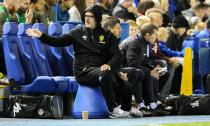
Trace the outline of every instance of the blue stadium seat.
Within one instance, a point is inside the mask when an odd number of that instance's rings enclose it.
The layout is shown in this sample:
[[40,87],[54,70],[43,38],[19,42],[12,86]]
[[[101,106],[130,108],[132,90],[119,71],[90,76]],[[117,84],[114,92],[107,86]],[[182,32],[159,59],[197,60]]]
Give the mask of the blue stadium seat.
[[[65,35],[63,34],[68,34],[70,31],[71,30],[76,27],[76,25],[67,23],[63,25],[62,30],[62,34]],[[69,59],[74,58],[73,51],[73,46],[72,45],[67,47],[66,48],[65,46],[64,51],[67,55],[67,56]]]
[[121,42],[129,36],[129,24],[127,23],[120,23],[121,28],[122,30],[120,38],[121,38]]
[[203,86],[203,78],[206,74],[210,73],[210,67],[208,67],[210,63],[210,38],[199,38],[195,37],[194,39],[195,43],[194,41],[194,47],[193,51],[194,53],[194,57],[193,61],[194,65],[193,69],[195,76],[195,81],[197,90],[200,90],[201,93],[204,93]]
[[[68,71],[69,75],[73,75],[73,67],[69,67],[72,66],[73,66],[74,55],[73,52],[73,47],[71,44],[70,46],[64,47],[63,50],[64,54],[64,58],[66,65],[67,67],[68,65]],[[64,34],[68,34],[70,30],[76,27],[76,25],[71,24],[67,23],[63,25],[62,28],[62,32],[63,36]]]
[[75,22],[63,21],[57,21],[62,25],[67,24],[71,24],[75,26],[82,24],[84,23],[80,22]]
[[[47,58],[47,52],[46,47],[45,45],[41,43],[39,39],[35,37],[32,37],[32,45],[34,52],[35,58],[34,56],[36,64],[39,71],[38,70],[38,75],[41,76],[53,76],[52,71]],[[46,34],[47,32],[46,26],[42,23],[36,23],[31,27],[34,29],[38,29],[42,32]]]
[[[74,57],[73,50],[73,46],[71,45],[72,46],[64,47],[63,49],[64,55],[66,66],[68,66],[69,71],[70,70],[69,72],[71,76],[69,76],[68,78],[71,82],[71,88],[72,92],[76,92],[78,89],[78,84],[75,78],[75,77],[72,76],[73,74],[73,63]],[[76,27],[76,25],[68,23],[67,23],[63,25],[62,29],[62,31],[63,29],[62,34],[68,34],[70,30]]]
[[18,34],[17,32],[18,39],[19,43],[18,41],[18,46],[20,50],[20,56],[22,63],[23,65],[24,63],[24,69],[23,67],[25,74],[25,82],[28,83],[32,82],[38,75],[38,70],[37,72],[36,65],[34,59],[32,47],[32,42],[31,44],[32,39],[26,35],[25,30],[32,27],[30,24],[26,24],[22,23],[18,25]]
[[[24,78],[28,77],[28,75],[26,75],[23,68],[28,67],[30,67],[30,65],[28,65],[24,64],[24,61],[30,61],[27,63],[31,63],[31,58],[28,52],[27,51],[29,50],[23,50],[26,51],[21,53],[26,57],[20,57],[21,48],[18,47],[19,40],[17,36],[18,27],[16,23],[12,22],[8,22],[4,24],[3,29],[3,42],[5,58],[6,66],[9,79],[9,80],[13,79],[17,84],[21,85],[21,92],[40,92],[51,93],[55,91],[55,81],[52,79],[48,77],[40,77],[36,78],[33,82],[29,83],[24,80],[28,80]],[[35,75],[31,75],[35,78]],[[26,26],[25,28],[29,27],[30,26]],[[31,67],[29,71],[32,69]],[[26,33],[21,32],[24,34]],[[22,62],[23,60],[23,64]]]
[[104,98],[99,87],[89,87],[80,85],[78,89],[74,104],[73,109],[73,113],[74,118],[78,118],[81,119],[82,117],[82,111],[88,111],[88,118],[106,118],[108,115],[108,109]]
[[5,58],[6,67],[7,71],[7,77],[8,75],[9,79],[13,79],[19,84],[24,84],[25,80],[25,76],[21,63],[19,56],[18,45],[17,46],[18,40],[17,35],[18,27],[16,23],[14,22],[8,22],[4,24],[3,28],[3,32],[2,39],[4,52]]
[[[35,56],[35,60],[39,71],[38,70],[39,76],[48,76],[52,77],[53,79],[55,82],[56,80],[56,91],[59,92],[71,92],[71,86],[68,78],[66,78],[62,76],[57,76],[53,77],[51,76],[53,76],[52,70],[50,66],[49,62],[47,58],[47,52],[46,47],[47,45],[42,44],[39,39],[35,38],[32,38],[33,42],[33,48]],[[44,33],[46,34],[46,30],[47,32],[45,25],[42,23],[35,23],[31,28],[38,29]],[[53,67],[55,67],[54,65]]]
[[[65,62],[64,63],[64,58],[62,54],[62,49],[61,47],[57,47],[47,46],[48,58],[50,62],[50,63],[53,73],[54,76],[67,76],[68,74],[67,68]],[[59,23],[51,23],[48,27],[48,35],[53,36],[60,36],[62,33],[62,25]]]

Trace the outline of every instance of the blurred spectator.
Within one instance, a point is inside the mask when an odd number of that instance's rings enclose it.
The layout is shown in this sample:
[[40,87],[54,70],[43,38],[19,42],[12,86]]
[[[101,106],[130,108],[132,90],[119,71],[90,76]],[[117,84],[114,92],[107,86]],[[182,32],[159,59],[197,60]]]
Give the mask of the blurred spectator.
[[[152,16],[149,14],[154,13],[158,13],[158,15],[159,15],[163,15],[161,16],[162,18],[162,25],[160,25],[164,27],[171,26],[171,21],[167,13],[167,11],[166,13],[163,9],[162,11],[161,8],[150,8],[152,9],[148,9],[145,14],[145,15],[149,17],[150,16]],[[155,19],[154,15],[152,14],[154,16],[150,17],[154,19],[154,20],[158,20],[161,18],[158,16],[158,19]]]
[[111,16],[111,17],[106,18],[103,22],[102,20],[102,27],[106,30],[110,31],[114,34],[116,38],[120,39],[121,31],[120,20],[116,18]]
[[176,51],[172,50],[166,46],[166,43],[169,36],[169,33],[167,29],[163,27],[161,27],[158,29],[157,36],[159,42],[160,48],[160,49],[164,54],[170,57],[183,57],[184,55],[184,51]]
[[198,17],[203,21],[205,21],[207,18],[208,20],[207,11],[209,7],[209,5],[205,3],[201,2],[194,4],[192,8],[194,15]]
[[145,16],[147,16],[151,13],[158,13],[162,14],[164,12],[160,9],[158,8],[149,8],[151,9],[147,9],[145,13]]
[[57,0],[43,0],[44,8],[44,15],[48,22],[48,24],[51,22],[55,22],[55,17],[53,5],[54,7],[57,3]]
[[72,0],[72,2],[73,2],[71,7],[68,12],[70,17],[69,16],[69,21],[72,22],[83,22],[81,20],[81,16],[79,11],[78,10],[77,6],[75,4],[77,0]]
[[204,30],[206,27],[206,23],[201,21],[201,19],[199,18],[193,17],[192,16],[191,20],[190,24],[191,22],[190,28],[187,32],[187,36],[198,36],[196,35],[200,33],[199,32]]
[[30,0],[20,0],[20,7],[17,9],[16,14],[18,23],[25,23],[26,21],[25,12],[26,14],[26,12],[29,8],[30,4]]
[[97,5],[101,6],[102,10],[102,14],[105,15],[110,15],[111,17],[112,13],[110,10],[112,5],[113,5],[114,1],[112,0],[98,0],[99,2],[99,4]]
[[140,15],[142,16],[137,17],[136,19],[136,23],[138,27],[138,29],[140,29],[142,25],[146,23],[150,23],[151,21],[151,19],[146,16]]
[[147,15],[150,19],[152,24],[156,26],[157,27],[161,27],[163,23],[163,20],[162,13],[152,12]]
[[137,8],[139,13],[142,15],[145,15],[146,10],[154,7],[155,5],[153,1],[149,0],[145,1],[139,3]]
[[131,36],[136,35],[139,31],[138,32],[138,27],[135,21],[131,20],[128,20],[125,22],[129,24],[129,36]]
[[12,3],[16,1],[14,0],[6,0],[1,4],[0,5],[0,36],[2,36],[2,32],[4,23],[7,22],[11,21],[13,19],[11,19],[12,17],[10,16],[15,15],[15,10],[16,12],[15,6],[16,5]]
[[182,15],[185,16],[186,19],[188,19],[194,15],[193,13],[193,9],[191,8],[200,0],[189,0],[189,4],[190,8],[182,11]]
[[176,8],[177,13],[181,13],[181,11],[188,9],[190,7],[189,2],[189,0],[172,0],[175,2]]
[[[0,4],[0,37],[2,36],[3,28],[4,23],[6,22],[10,22],[14,21],[17,22],[17,19],[15,13],[18,7],[19,9],[20,5],[20,2],[16,0],[4,0],[4,2]],[[1,72],[6,75],[6,68],[5,64],[4,53],[2,43],[1,37],[0,39],[0,72]]]
[[111,4],[112,3],[113,3],[110,9],[110,12],[113,12],[113,10],[115,7],[116,5],[117,7],[118,1],[119,0],[109,0]]
[[169,8],[168,15],[171,21],[172,20],[173,20],[175,15],[174,14],[176,10],[176,6],[174,0],[169,0]]
[[195,30],[199,32],[203,31],[203,29],[204,31],[207,26],[208,25],[204,22],[200,22],[195,25]]
[[180,15],[181,16],[176,17],[173,22],[172,24],[173,28],[169,33],[170,33],[169,37],[167,41],[167,47],[171,48],[172,50],[179,51],[181,50],[183,41],[184,40],[186,36],[186,32],[189,27],[189,23],[188,22],[184,16]]
[[197,35],[197,37],[202,38],[210,38],[210,17],[206,22],[207,27]]
[[96,0],[85,0],[86,8],[92,6],[96,4]]
[[[185,17],[181,15],[178,16],[173,20],[172,25],[173,28],[169,30],[169,37],[166,44],[168,48],[169,48],[175,51],[181,51],[182,49],[183,42],[186,36],[186,32],[189,27],[189,24]],[[171,93],[175,94],[179,94],[180,92],[181,76],[182,70],[182,66],[180,65],[179,67],[175,69],[174,77],[172,83]]]
[[160,0],[160,4],[159,8],[162,12],[163,19],[163,23],[162,26],[164,27],[171,26],[172,21],[171,20],[169,17],[168,13],[169,9],[169,0]]
[[191,17],[188,21],[190,25],[190,28],[195,28],[195,24],[196,26],[200,21],[201,23],[201,19],[199,17],[195,16],[192,16],[194,17]]
[[39,23],[45,23],[43,24],[48,25],[48,21],[46,17],[45,19],[44,11],[45,7],[44,8],[43,1],[41,0],[31,0],[31,3],[29,9],[26,13],[25,15],[26,17],[26,23],[32,23],[30,24]]
[[171,57],[170,60],[169,64],[168,62],[168,67],[167,67],[169,74],[170,72],[168,79],[165,84],[160,87],[161,91],[160,89],[160,97],[164,98],[168,95],[169,95],[171,90],[173,78],[174,76],[175,68],[176,68],[182,63],[184,63],[180,61],[183,61],[184,51],[176,51],[172,50],[166,46],[166,42],[169,36],[169,33],[167,29],[163,27],[161,27],[158,29],[157,36],[159,47],[161,52],[165,54],[166,56]]
[[134,18],[139,16],[139,14],[136,8],[134,6],[133,8],[132,1],[133,0],[119,0],[118,4],[114,9],[112,14],[114,14],[112,15],[118,18],[123,22],[130,19],[134,20],[137,18]]
[[57,19],[55,20],[60,21],[68,21],[69,19],[69,15],[68,11],[74,4],[74,0],[59,0],[58,4],[56,6],[56,13]]

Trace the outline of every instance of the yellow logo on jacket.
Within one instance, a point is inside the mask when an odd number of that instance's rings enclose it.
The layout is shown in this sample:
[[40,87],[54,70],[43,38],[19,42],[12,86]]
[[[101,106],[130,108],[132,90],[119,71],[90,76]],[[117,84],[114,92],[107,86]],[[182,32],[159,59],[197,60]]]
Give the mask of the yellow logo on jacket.
[[101,43],[105,44],[104,39],[104,35],[100,35],[99,38],[100,41],[98,42]]

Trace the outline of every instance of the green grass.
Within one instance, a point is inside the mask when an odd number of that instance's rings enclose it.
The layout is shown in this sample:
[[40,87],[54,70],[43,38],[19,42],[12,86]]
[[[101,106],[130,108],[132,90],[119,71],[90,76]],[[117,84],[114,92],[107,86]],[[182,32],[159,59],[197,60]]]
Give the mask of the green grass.
[[210,122],[193,122],[191,123],[177,123],[163,124],[156,124],[142,125],[135,125],[138,126],[210,126]]
[[[176,124],[161,124],[161,125],[159,125],[159,126],[210,126],[210,122],[176,123]],[[157,126],[158,126],[158,125]]]

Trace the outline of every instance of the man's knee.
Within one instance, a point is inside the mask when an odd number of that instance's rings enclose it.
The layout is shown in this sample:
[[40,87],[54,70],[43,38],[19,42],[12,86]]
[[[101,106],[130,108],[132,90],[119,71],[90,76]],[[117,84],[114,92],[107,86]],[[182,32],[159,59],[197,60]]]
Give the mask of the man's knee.
[[107,72],[103,72],[99,78],[99,81],[101,81],[105,79],[111,79],[115,78],[115,76],[113,72],[111,71],[105,71]]

